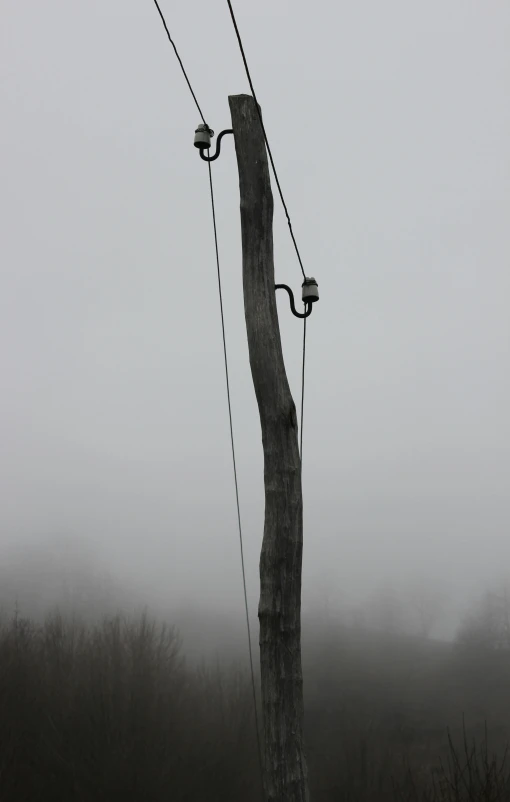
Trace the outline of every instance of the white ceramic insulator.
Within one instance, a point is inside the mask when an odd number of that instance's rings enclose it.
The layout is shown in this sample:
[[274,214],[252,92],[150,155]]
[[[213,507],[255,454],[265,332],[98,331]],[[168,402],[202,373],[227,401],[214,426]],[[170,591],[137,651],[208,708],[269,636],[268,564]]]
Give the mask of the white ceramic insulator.
[[202,146],[207,148],[210,147],[211,140],[210,135],[207,131],[198,131],[195,133],[194,144],[196,148]]
[[302,298],[303,302],[311,301],[315,301],[319,299],[319,295],[318,288],[317,284],[305,284],[302,288]]

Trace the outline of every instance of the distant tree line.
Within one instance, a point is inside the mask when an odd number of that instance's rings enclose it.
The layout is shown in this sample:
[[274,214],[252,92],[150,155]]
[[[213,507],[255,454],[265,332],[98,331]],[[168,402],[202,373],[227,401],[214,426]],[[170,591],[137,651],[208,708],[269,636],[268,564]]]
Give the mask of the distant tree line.
[[[143,614],[133,619],[111,616],[94,623],[56,613],[37,624],[15,612],[0,625],[0,801],[5,802],[139,802],[145,800],[152,802],[260,802],[261,794],[252,696],[245,664],[188,666],[183,656],[178,631]],[[510,779],[502,757],[510,725],[510,654],[503,650],[495,664],[485,646],[478,649],[479,661],[448,645],[416,638],[337,627],[324,636],[309,631],[304,655],[307,746],[313,802],[415,802],[493,802],[510,799]],[[464,713],[475,726],[463,733],[462,720]]]

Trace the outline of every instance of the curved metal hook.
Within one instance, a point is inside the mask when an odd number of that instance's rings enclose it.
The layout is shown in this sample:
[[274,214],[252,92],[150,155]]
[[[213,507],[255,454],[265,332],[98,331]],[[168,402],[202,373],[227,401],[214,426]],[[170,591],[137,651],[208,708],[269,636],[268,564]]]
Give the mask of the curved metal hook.
[[200,149],[200,155],[201,159],[207,162],[211,162],[215,160],[219,157],[221,149],[221,140],[224,135],[229,134],[233,134],[233,129],[225,129],[219,133],[216,144],[216,153],[212,156],[208,156],[204,155],[204,151],[209,149],[203,148]]
[[275,284],[275,290],[280,289],[285,289],[289,295],[291,310],[293,314],[297,317],[302,319],[307,317],[311,314],[313,307],[313,302],[306,302],[306,309],[304,313],[300,313],[296,311],[293,293],[292,289],[288,286],[284,284]]

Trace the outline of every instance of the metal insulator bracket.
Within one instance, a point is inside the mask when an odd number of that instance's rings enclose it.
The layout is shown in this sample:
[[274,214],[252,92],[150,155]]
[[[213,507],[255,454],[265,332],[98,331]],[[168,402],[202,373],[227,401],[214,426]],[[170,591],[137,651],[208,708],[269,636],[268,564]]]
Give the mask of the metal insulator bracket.
[[215,155],[209,156],[204,153],[209,150],[211,145],[211,137],[214,136],[214,131],[205,124],[200,124],[195,131],[194,146],[199,149],[201,159],[207,162],[211,162],[215,160],[219,157],[221,149],[221,141],[224,135],[233,134],[233,129],[226,129],[220,132],[217,139]]
[[319,300],[318,285],[316,281],[313,277],[305,278],[305,279],[302,285],[302,299],[305,305],[305,313],[300,313],[296,310],[293,292],[289,286],[284,284],[279,284],[275,285],[275,290],[280,289],[285,289],[289,296],[291,310],[294,315],[299,318],[306,318],[310,316],[313,308],[313,304]]

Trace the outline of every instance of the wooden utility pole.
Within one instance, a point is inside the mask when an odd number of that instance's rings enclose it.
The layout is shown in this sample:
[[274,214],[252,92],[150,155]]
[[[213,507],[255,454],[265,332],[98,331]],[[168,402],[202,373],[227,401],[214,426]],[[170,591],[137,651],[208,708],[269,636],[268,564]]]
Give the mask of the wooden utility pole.
[[301,465],[298,446],[298,428],[296,410],[286,375],[279,329],[275,292],[273,252],[273,202],[264,137],[254,98],[245,94],[229,97],[239,174],[242,237],[244,302],[251,370],[260,415],[264,456],[265,518],[260,567],[261,590],[259,607],[261,679],[266,799],[270,802],[309,802],[307,769],[303,738],[303,687],[301,657],[301,588],[303,531]]

